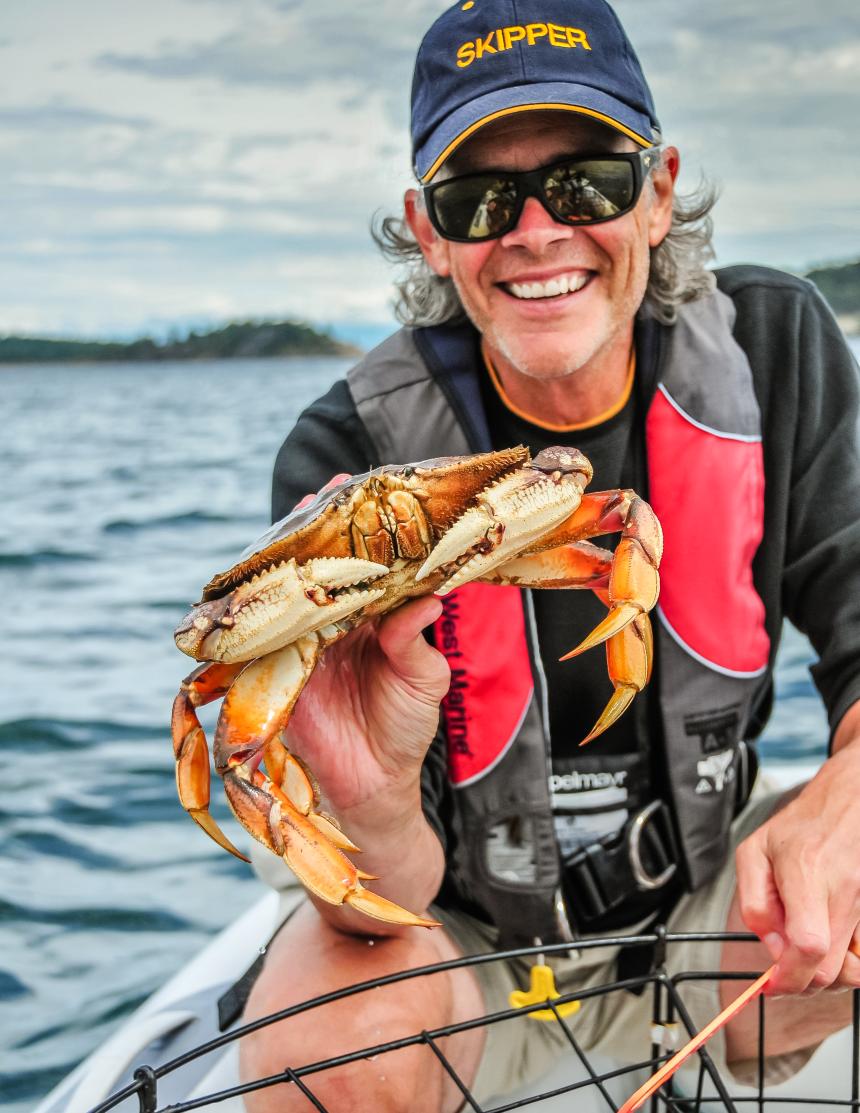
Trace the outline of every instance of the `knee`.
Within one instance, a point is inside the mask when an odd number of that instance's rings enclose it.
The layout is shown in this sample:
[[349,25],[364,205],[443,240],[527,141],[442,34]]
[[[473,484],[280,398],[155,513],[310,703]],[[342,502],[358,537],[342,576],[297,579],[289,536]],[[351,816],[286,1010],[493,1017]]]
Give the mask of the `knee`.
[[[421,980],[419,995],[396,984],[301,1010],[244,1037],[240,1044],[240,1073],[244,1083],[283,1074],[331,1057],[353,1053],[388,1041],[410,1037],[423,1028],[449,1023],[456,1009],[451,978],[443,975]],[[414,935],[371,940],[342,934],[327,926],[310,907],[294,917],[271,944],[261,973],[249,997],[244,1022],[257,1020],[361,981],[447,958],[442,940]],[[388,1053],[369,1064],[364,1057],[340,1068],[305,1076],[305,1084],[329,1107],[324,1095],[337,1099],[332,1109],[416,1109],[405,1093],[393,1099],[399,1086],[411,1087],[422,1070],[427,1049],[415,1048],[397,1055],[404,1069],[395,1069],[394,1056]],[[308,1100],[293,1083],[265,1088],[245,1096],[248,1113],[272,1113],[307,1109]]]

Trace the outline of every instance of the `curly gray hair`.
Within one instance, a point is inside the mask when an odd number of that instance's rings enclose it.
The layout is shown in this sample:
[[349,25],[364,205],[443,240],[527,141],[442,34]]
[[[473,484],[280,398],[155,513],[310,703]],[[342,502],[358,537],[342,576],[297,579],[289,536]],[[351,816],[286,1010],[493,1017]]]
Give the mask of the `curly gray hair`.
[[[694,192],[674,197],[671,227],[663,241],[651,251],[649,279],[643,306],[662,323],[673,324],[680,304],[699,297],[713,289],[716,280],[706,265],[714,259],[712,210],[717,198],[716,187],[704,179]],[[394,282],[397,293],[394,309],[397,319],[403,324],[415,327],[435,325],[462,319],[465,315],[452,279],[436,275],[428,265],[403,216],[390,215],[374,219],[370,233],[385,257],[401,269],[401,276]]]

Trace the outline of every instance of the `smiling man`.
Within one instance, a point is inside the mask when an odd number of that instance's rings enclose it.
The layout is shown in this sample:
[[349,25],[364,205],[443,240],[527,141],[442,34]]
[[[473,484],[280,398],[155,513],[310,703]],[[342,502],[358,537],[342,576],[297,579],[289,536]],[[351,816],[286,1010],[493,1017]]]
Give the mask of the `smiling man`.
[[[333,646],[297,704],[288,741],[318,774],[329,808],[363,849],[362,867],[380,876],[377,891],[414,911],[428,910],[444,927],[429,932],[372,923],[349,909],[285,896],[286,923],[271,944],[245,1013],[250,1019],[349,983],[472,952],[616,933],[664,921],[671,931],[751,930],[761,943],[688,943],[669,951],[669,969],[759,969],[778,961],[768,1022],[768,1078],[783,1079],[805,1062],[818,1042],[850,1020],[850,987],[860,984],[860,878],[855,864],[860,810],[860,478],[856,441],[857,372],[833,319],[809,283],[758,267],[708,272],[710,199],[677,197],[678,150],[663,142],[653,101],[632,46],[605,0],[464,0],[436,20],[419,47],[412,96],[412,138],[417,187],[406,194],[403,217],[384,221],[381,239],[386,252],[407,267],[398,308],[405,325],[304,413],[279,453],[272,492],[276,518],[336,473],[359,473],[375,465],[516,445],[574,445],[592,460],[595,490],[632,488],[648,496],[663,522],[666,541],[652,683],[623,717],[585,750],[579,748],[608,697],[603,653],[558,662],[600,618],[603,604],[590,593],[469,586],[445,598],[415,602]],[[506,1008],[510,991],[528,985],[528,963],[499,963],[437,975],[404,993],[398,985],[267,1028],[245,1041],[241,1068],[248,1079]],[[832,724],[831,755],[808,786],[784,799],[756,788],[754,739],[770,711],[774,656],[785,616],[808,634],[820,656],[813,672]],[[417,1047],[315,1076],[313,1088],[327,1109],[454,1111],[463,1099],[429,1048]],[[479,1102],[539,1076],[567,1046],[556,1025],[524,1023],[471,1028],[443,1042],[446,1055]],[[571,1022],[581,1043],[629,1060],[648,1057],[651,1037],[649,997],[620,993],[584,1005]],[[636,972],[610,948],[570,952],[553,963],[561,992]],[[713,1042],[716,1060],[742,1078],[748,1074],[757,1017],[743,1015]],[[737,990],[692,985],[686,1004],[700,1026]],[[303,1108],[304,1096],[283,1085],[246,1097],[250,1111]],[[260,872],[286,889],[286,877],[261,858]]]

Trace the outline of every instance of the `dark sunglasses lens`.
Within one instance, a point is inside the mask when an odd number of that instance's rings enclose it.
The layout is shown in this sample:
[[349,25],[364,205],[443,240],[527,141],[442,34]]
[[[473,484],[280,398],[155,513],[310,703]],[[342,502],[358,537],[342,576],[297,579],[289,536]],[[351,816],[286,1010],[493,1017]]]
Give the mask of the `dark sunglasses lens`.
[[443,182],[433,190],[432,199],[436,219],[443,234],[460,240],[479,240],[491,238],[504,234],[513,224],[516,212],[517,194],[516,186],[511,180],[492,175],[487,175]]
[[542,183],[549,208],[562,220],[569,223],[588,222],[610,218],[630,208],[635,199],[635,181],[634,168],[628,161],[589,159],[560,164],[548,172]]

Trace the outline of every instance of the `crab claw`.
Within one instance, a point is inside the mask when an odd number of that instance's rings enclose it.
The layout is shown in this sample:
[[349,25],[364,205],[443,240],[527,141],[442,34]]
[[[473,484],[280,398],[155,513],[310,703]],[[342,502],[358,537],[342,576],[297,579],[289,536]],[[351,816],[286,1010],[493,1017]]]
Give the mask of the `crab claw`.
[[560,659],[567,660],[613,637],[633,621],[638,615],[647,614],[656,604],[659,593],[659,579],[658,568],[662,552],[662,532],[650,506],[636,497],[630,504],[622,527],[623,535],[613,555],[608,590],[609,613],[577,647]]
[[606,647],[608,672],[614,687],[613,693],[597,721],[580,745],[584,745],[602,733],[617,721],[649,680],[653,663],[653,635],[650,620],[647,614],[638,614],[630,623],[607,640]]
[[434,548],[415,575],[415,580],[420,582],[442,566],[461,562],[469,555],[485,554],[491,552],[501,544],[505,531],[505,525],[495,517],[490,509],[484,506],[470,509],[451,526]]
[[294,560],[283,562],[255,576],[223,597],[198,604],[176,630],[176,646],[193,657],[225,662],[248,661],[261,657],[325,626],[338,622],[382,596],[385,589],[362,586],[387,574],[389,570],[386,565],[363,559],[343,557],[314,559],[298,566]]
[[[548,472],[540,465],[521,469],[489,487],[481,496],[479,505],[468,509],[444,534],[415,576],[418,582],[440,568],[451,565],[451,572],[437,590],[437,594],[446,594],[461,584],[482,576],[527,549],[573,513],[579,505],[590,473],[585,470],[581,455],[570,450],[564,456],[552,461],[556,469]],[[533,462],[535,466],[542,458],[543,452]]]

